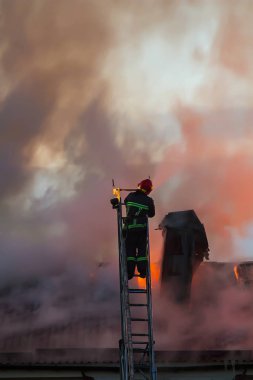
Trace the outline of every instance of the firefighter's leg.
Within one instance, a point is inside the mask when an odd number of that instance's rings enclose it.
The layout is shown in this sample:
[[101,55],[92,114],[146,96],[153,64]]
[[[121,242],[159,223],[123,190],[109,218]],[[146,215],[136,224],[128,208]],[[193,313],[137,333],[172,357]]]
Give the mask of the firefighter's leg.
[[136,262],[136,238],[135,234],[131,231],[128,231],[126,236],[125,243],[127,259],[127,263],[128,277],[129,281],[132,277],[133,278],[135,270]]
[[146,230],[139,232],[138,241],[138,247],[137,266],[138,272],[140,273],[140,277],[144,278],[146,277],[147,265],[147,234]]

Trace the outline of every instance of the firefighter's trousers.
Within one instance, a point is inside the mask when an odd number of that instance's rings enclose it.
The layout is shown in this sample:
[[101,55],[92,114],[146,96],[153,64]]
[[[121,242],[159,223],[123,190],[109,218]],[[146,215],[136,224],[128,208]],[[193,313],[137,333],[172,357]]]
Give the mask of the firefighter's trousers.
[[129,229],[126,234],[125,243],[127,259],[128,279],[132,278],[134,274],[136,265],[141,277],[146,277],[147,259],[147,228],[143,229]]

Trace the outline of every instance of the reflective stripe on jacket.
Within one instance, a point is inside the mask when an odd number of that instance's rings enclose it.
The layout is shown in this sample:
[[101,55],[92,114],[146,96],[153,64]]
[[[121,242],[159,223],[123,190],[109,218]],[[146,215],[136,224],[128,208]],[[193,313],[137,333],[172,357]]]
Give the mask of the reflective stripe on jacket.
[[125,200],[126,209],[127,213],[126,228],[130,230],[131,229],[142,229],[146,228],[147,224],[146,218],[155,216],[155,208],[154,204],[153,199],[140,190],[136,191],[128,194]]

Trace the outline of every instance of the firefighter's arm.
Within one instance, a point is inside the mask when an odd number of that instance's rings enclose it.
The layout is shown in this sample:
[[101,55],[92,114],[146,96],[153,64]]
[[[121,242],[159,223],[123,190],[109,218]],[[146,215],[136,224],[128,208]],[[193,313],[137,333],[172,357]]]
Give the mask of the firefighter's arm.
[[150,203],[148,213],[148,217],[152,217],[155,216],[155,207],[154,202],[152,198],[150,198]]

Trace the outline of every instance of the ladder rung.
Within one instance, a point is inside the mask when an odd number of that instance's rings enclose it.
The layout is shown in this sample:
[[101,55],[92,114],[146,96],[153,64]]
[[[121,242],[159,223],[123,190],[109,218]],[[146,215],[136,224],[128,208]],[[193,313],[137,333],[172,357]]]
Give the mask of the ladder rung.
[[148,321],[148,319],[146,318],[131,318],[131,321]]
[[150,343],[146,341],[132,341],[132,344],[144,344],[148,345]]
[[138,337],[143,336],[144,337],[145,336],[149,336],[149,334],[141,333],[134,333],[130,335],[135,336],[140,336]]
[[130,303],[129,306],[137,307],[140,306],[148,306],[148,304],[142,303],[138,304]]
[[147,290],[145,289],[137,289],[129,288],[128,291],[130,293],[147,293]]
[[147,277],[143,277],[139,274],[134,274],[133,277],[137,277],[142,279],[145,280],[146,278]]
[[150,351],[148,350],[150,349],[138,348],[133,348],[133,352],[138,353],[142,353]]
[[134,367],[135,369],[142,368],[150,368],[150,364],[148,363],[146,363],[134,362]]

